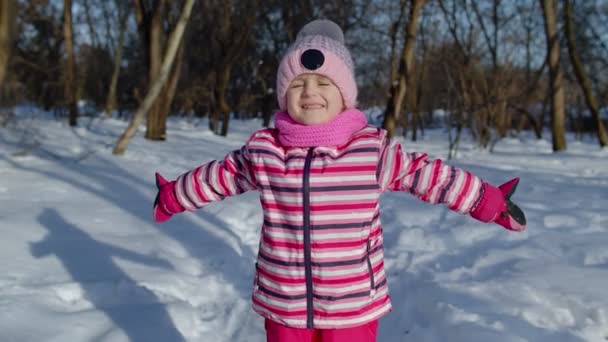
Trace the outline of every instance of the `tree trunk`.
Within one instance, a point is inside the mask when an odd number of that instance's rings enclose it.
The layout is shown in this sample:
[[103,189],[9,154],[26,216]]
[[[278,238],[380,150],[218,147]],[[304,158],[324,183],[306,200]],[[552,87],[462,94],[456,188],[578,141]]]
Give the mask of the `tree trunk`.
[[550,81],[552,106],[551,105],[552,119],[552,131],[553,151],[567,150],[567,146],[565,136],[565,98],[563,84],[563,73],[560,64],[560,49],[559,38],[557,30],[557,5],[555,0],[540,0],[543,10],[549,62]]
[[74,54],[73,43],[72,18],[72,0],[64,0],[64,13],[63,29],[65,45],[67,57],[67,62],[65,68],[64,93],[69,109],[69,122],[70,126],[76,126],[77,124],[78,111],[76,93],[76,66]]
[[391,44],[389,62],[389,85],[387,97],[390,97],[390,90],[393,86],[393,83],[397,81],[397,74],[398,60],[396,54],[397,54],[396,50],[397,40],[404,16],[405,16],[406,7],[408,0],[400,0],[400,8],[399,15],[396,21],[392,23],[390,30],[390,38]]
[[185,28],[190,16],[194,2],[194,0],[186,0],[176,26],[170,34],[168,40],[166,53],[163,59],[159,75],[149,89],[147,94],[134,115],[131,122],[125,131],[119,139],[113,151],[114,155],[123,155],[129,142],[136,132],[139,125],[157,97],[168,78],[182,38]]
[[[238,62],[243,52],[252,33],[256,15],[253,13],[245,18],[237,17],[234,7],[229,2],[225,2],[225,6],[223,9],[223,17],[220,30],[224,33],[219,40],[220,48],[222,52],[222,60],[215,64],[218,66],[214,69],[216,86],[213,91],[213,109],[210,124],[210,128],[217,134],[226,136],[228,132],[231,108],[226,98],[226,94],[229,85],[232,69]],[[258,1],[253,1],[250,3],[253,12],[257,6]],[[221,115],[222,126],[220,130],[218,124]]]
[[398,76],[399,79],[397,84],[391,84],[391,89],[390,94],[384,114],[383,128],[387,130],[388,137],[394,136],[394,129],[400,113],[407,90],[408,81],[411,76],[415,42],[416,38],[416,33],[418,29],[418,19],[425,0],[410,0],[410,11],[408,20],[406,40],[401,55]]
[[224,66],[221,70],[219,74],[219,79],[218,84],[215,91],[217,107],[222,118],[222,127],[220,133],[223,136],[227,136],[230,117],[230,107],[226,101],[226,91],[228,87],[229,82],[231,73],[232,63]]
[[[209,128],[214,134],[218,134],[219,116],[219,111],[218,107],[214,102],[216,101],[211,101],[210,107],[209,118]],[[214,94],[216,90],[216,89],[213,90]]]
[[573,13],[572,5],[570,0],[565,0],[565,7],[564,14],[565,16],[567,43],[570,60],[574,69],[577,79],[583,91],[586,104],[597,126],[597,135],[600,146],[603,147],[608,144],[608,136],[600,116],[597,102],[592,89],[591,84],[585,73],[585,71],[576,49],[573,27]]
[[13,40],[15,31],[16,3],[14,0],[0,0],[0,87],[2,86],[5,76],[13,45]]
[[419,121],[419,106],[415,105],[412,112],[412,141],[417,141],[417,133]]
[[[525,107],[520,107],[519,105],[509,104],[508,106],[517,111],[521,114],[520,121],[518,127],[518,131],[523,130],[526,120],[527,120],[532,127],[535,133],[535,135],[538,140],[542,139],[542,124],[535,118],[534,114],[530,113]],[[542,113],[540,116],[542,121],[543,116]]]
[[[154,83],[159,74],[163,57],[164,33],[163,24],[166,0],[161,0],[156,3],[148,30],[149,37],[148,46],[148,83],[149,81],[148,89]],[[159,94],[148,112],[147,117],[145,138],[152,140],[164,140],[164,133],[162,130],[162,110],[165,106],[166,96],[165,97],[166,87],[162,86]]]
[[263,127],[268,127],[270,126],[270,122],[273,114],[273,109],[275,108],[276,98],[276,97],[273,91],[272,93],[265,93],[262,99],[262,108],[263,124],[262,122]]
[[163,110],[165,116],[163,120],[163,134],[166,130],[166,118],[172,106],[176,91],[178,82],[180,78],[183,65],[184,47],[184,43],[183,39],[178,49],[178,50],[170,77],[167,83],[165,95],[166,96],[165,107]]
[[89,31],[89,35],[91,40],[91,45],[95,47],[97,47],[100,40],[96,32],[95,27],[95,23],[93,22],[93,18],[91,17],[90,8],[88,0],[84,0],[83,2],[84,10],[85,17],[87,25]]
[[104,111],[106,114],[106,116],[110,116],[112,111],[116,108],[117,104],[116,94],[119,75],[120,75],[120,66],[122,61],[122,57],[124,38],[125,33],[127,24],[127,20],[129,16],[127,10],[125,9],[126,12],[122,14],[120,18],[119,31],[118,41],[115,49],[114,62],[112,76],[109,88]]
[[[173,64],[173,66],[168,79],[164,87],[162,88],[157,100],[158,110],[156,117],[154,119],[154,130],[149,133],[153,133],[158,134],[153,138],[148,138],[154,140],[166,140],[166,121],[172,105],[178,81],[181,74],[181,70],[183,62],[183,40],[179,48]],[[150,116],[147,121],[150,123]]]
[[[154,3],[154,7],[147,11],[142,7],[136,12],[138,23],[140,23],[140,34],[144,43],[144,47],[147,51],[146,58],[148,69],[148,88],[154,83],[159,74],[165,48],[165,41],[164,22],[166,6],[170,6],[171,2],[163,0]],[[155,100],[148,112],[147,117],[145,138],[152,140],[166,140],[166,121],[174,96],[176,83],[180,74],[183,53],[181,47],[178,50],[173,67],[170,69],[167,84],[161,87],[160,93]],[[141,0],[135,0],[136,5],[142,6]]]
[[[410,83],[409,87],[411,90],[408,96],[407,102],[411,112],[411,120],[409,123],[411,128],[412,134],[412,141],[416,141],[419,121],[419,108],[421,96],[421,90],[422,86],[421,77],[424,71],[424,61],[419,65],[415,65],[414,68],[421,71],[417,73],[413,72],[410,78]],[[404,136],[405,138],[405,131]]]

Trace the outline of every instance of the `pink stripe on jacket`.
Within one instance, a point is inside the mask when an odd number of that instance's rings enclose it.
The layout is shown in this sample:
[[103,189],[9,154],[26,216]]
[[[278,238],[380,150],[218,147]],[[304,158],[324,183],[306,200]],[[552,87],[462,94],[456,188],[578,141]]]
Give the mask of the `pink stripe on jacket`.
[[252,301],[254,310],[266,318],[291,327],[325,329],[357,326],[378,319],[391,310],[384,264],[383,239],[379,208],[380,194],[385,191],[406,191],[429,203],[442,203],[458,213],[469,213],[480,198],[482,181],[471,173],[443,164],[441,160],[430,160],[426,154],[404,152],[400,144],[387,138],[384,130],[369,125],[352,136],[346,144],[334,147],[297,148],[280,146],[276,129],[256,131],[242,148],[231,153],[222,161],[212,161],[177,178],[176,194],[178,202],[188,210],[195,210],[215,201],[250,190],[259,190],[264,214]]

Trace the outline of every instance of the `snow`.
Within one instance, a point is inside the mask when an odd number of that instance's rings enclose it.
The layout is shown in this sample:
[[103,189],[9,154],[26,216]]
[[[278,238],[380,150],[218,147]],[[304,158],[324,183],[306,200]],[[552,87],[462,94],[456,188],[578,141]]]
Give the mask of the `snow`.
[[[239,147],[261,124],[259,120],[233,121],[228,139],[210,134],[205,121],[178,119],[169,121],[167,142],[153,142],[142,139],[143,126],[123,157],[112,156],[111,149],[127,123],[113,119],[81,119],[81,126],[75,129],[34,108],[21,107],[7,128],[0,128],[0,273],[0,341],[265,341],[263,320],[250,309],[250,294],[262,215],[256,192],[215,203],[198,212],[179,215],[161,225],[151,220],[151,205],[155,195],[154,172],[159,171],[170,178]],[[597,148],[594,137],[582,142],[569,141],[567,152],[552,153],[550,140],[537,141],[530,135],[500,140],[493,153],[478,150],[468,141],[463,141],[457,160],[448,162],[471,171],[496,185],[518,176],[521,182],[514,199],[525,209],[529,222],[528,232],[514,233],[419,201],[407,194],[387,193],[382,201],[387,271],[394,310],[381,321],[378,341],[608,341],[608,151]],[[447,139],[443,130],[428,130],[419,142],[402,141],[408,151],[425,151],[435,157],[446,157]]]

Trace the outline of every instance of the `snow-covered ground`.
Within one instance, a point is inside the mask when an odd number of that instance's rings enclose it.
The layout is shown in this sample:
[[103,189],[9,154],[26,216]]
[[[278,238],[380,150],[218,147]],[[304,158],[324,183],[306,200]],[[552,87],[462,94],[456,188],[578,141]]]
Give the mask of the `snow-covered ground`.
[[[170,178],[240,146],[260,125],[260,121],[233,121],[228,139],[212,135],[204,122],[170,121],[166,143],[143,140],[141,132],[132,142],[123,158],[111,155],[113,144],[126,125],[123,121],[81,119],[81,127],[72,130],[63,122],[24,110],[0,134],[0,341],[264,341],[263,321],[250,308],[250,291],[262,215],[255,192],[228,199],[197,212],[180,215],[161,225],[151,220],[151,205],[155,195],[154,172],[158,170]],[[419,201],[407,194],[387,193],[382,202],[388,272],[394,311],[381,320],[379,341],[493,341],[608,341],[608,151],[597,148],[594,138],[586,142],[569,141],[568,152],[553,154],[549,140],[538,141],[527,135],[500,141],[492,154],[478,150],[465,141],[454,164],[472,171],[494,185],[521,176],[520,185],[514,199],[527,212],[529,231],[517,234]],[[446,157],[447,140],[442,130],[434,130],[418,142],[403,141],[406,150],[426,151],[436,157]]]

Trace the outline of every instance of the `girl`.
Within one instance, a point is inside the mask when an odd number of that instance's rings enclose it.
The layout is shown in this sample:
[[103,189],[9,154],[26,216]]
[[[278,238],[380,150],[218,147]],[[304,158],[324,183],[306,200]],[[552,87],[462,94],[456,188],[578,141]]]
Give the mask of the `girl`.
[[496,188],[468,172],[445,164],[440,160],[430,160],[425,153],[404,153],[400,144],[388,138],[384,130],[368,125],[364,114],[356,108],[357,90],[350,53],[345,46],[342,30],[332,21],[316,20],[304,26],[280,63],[277,78],[277,94],[280,111],[275,117],[275,128],[256,131],[241,149],[232,152],[222,161],[212,161],[178,177],[176,181],[168,182],[157,174],[158,195],[154,207],[154,219],[161,223],[177,213],[199,209],[212,202],[251,190],[258,190],[264,213],[252,300],[254,310],[264,317],[268,342],[368,342],[375,341],[379,319],[391,310],[383,258],[383,237],[379,211],[380,194],[385,191],[405,191],[429,203],[442,203],[451,209],[484,222],[494,222],[510,230],[521,231],[527,226],[523,212],[509,200],[519,180],[513,180]]

